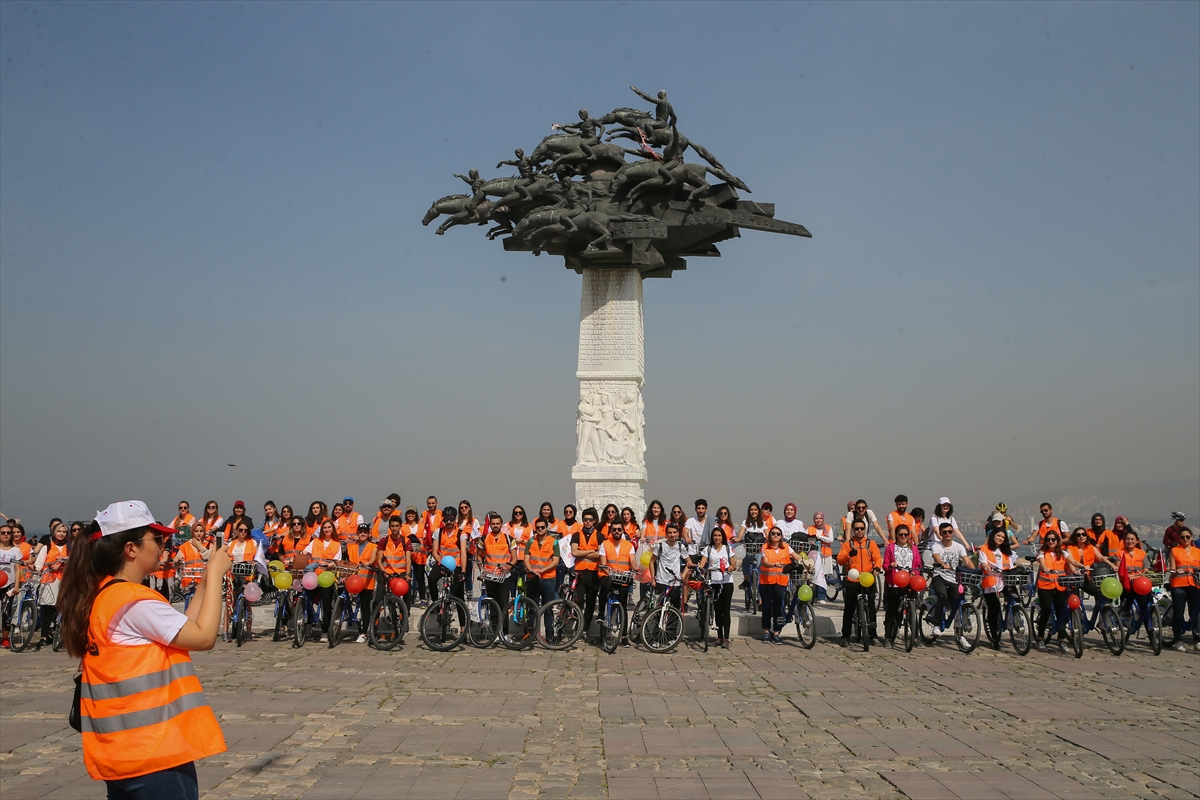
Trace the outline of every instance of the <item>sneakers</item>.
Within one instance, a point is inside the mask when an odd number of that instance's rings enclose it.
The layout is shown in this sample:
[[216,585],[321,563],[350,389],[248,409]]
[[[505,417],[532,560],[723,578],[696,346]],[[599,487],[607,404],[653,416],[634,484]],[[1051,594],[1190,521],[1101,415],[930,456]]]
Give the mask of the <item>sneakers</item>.
[[775,644],[782,644],[781,636],[777,633],[772,636],[772,642]]
[[1040,638],[1035,641],[1035,648],[1039,651],[1046,651],[1046,645],[1044,641]]
[[771,633],[768,631],[763,631],[763,644],[771,644]]
[[364,635],[360,634],[356,639],[356,643],[364,643],[367,641],[367,637]]
[[1179,652],[1185,652],[1185,644],[1181,641],[1177,641],[1172,645],[1170,649]]
[[894,640],[890,639],[885,639],[883,643],[883,647],[889,649],[894,649],[895,643],[894,645]]
[[1058,642],[1058,646],[1059,652],[1064,653],[1067,651],[1066,641],[1061,638]]
[[628,648],[632,646],[630,641],[627,637],[623,637],[621,641],[621,647]]
[[843,648],[847,648],[849,645],[849,638],[845,636],[842,636],[839,641],[840,646]]
[[730,639],[723,639],[720,646],[724,649],[729,649],[731,644]]

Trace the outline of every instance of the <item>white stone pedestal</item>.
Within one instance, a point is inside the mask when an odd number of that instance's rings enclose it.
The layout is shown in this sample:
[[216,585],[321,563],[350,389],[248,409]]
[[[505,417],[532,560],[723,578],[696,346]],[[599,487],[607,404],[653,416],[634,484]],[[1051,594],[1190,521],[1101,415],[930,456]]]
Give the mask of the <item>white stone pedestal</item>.
[[600,511],[606,503],[632,507],[639,520],[644,511],[644,485],[646,481],[643,404],[641,393],[644,371],[642,276],[636,267],[583,269],[577,378],[580,382],[580,398],[577,415],[577,462],[572,471],[579,511],[593,505]]

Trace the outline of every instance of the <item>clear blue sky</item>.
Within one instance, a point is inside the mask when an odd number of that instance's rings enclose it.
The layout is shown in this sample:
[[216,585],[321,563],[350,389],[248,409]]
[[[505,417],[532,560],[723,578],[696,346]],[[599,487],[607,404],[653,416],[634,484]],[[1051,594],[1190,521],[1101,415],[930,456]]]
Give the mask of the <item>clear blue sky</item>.
[[749,499],[797,500],[804,515],[862,495],[883,511],[898,491],[927,506],[943,493],[964,504],[1091,486],[1191,480],[1177,505],[1194,514],[1200,499],[1200,3],[484,4],[22,3],[0,2],[0,511],[42,524],[52,514],[82,518],[114,500],[138,496],[167,518],[177,499],[305,504],[354,494],[366,510],[392,489],[418,504],[430,492],[483,509],[572,500],[579,278],[554,258],[505,253],[472,226],[438,237],[418,223],[431,200],[463,188],[451,173],[492,167],[587,107],[596,114],[639,102],[626,86],[668,90],[687,136],[705,145],[782,217],[808,226],[812,241],[751,232],[671,278],[645,284],[648,496],[685,504],[702,494],[741,513]]

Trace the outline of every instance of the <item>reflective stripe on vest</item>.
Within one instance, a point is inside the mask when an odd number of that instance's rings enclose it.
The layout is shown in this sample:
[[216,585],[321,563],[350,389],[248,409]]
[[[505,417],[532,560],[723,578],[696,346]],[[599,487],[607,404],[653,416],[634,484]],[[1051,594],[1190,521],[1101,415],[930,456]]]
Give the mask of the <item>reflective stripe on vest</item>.
[[226,749],[220,727],[205,698],[186,650],[156,643],[117,646],[108,637],[107,628],[118,611],[135,602],[166,602],[157,592],[137,584],[122,582],[97,595],[90,615],[88,636],[90,652],[83,658],[80,691],[81,728],[85,764],[93,779],[118,780],[164,770],[219,753]]
[[771,585],[787,585],[788,578],[783,572],[783,567],[791,561],[790,547],[784,546],[775,549],[764,546],[761,552],[761,557],[759,566],[760,572],[760,583]]
[[[594,529],[590,538],[582,530],[577,534],[579,538],[579,547],[584,550],[598,550],[599,532]],[[575,565],[576,571],[596,571],[598,567],[597,561],[577,560]],[[570,546],[574,546],[573,540]]]
[[[1047,567],[1043,570],[1039,570],[1037,584],[1038,588],[1047,590],[1054,589],[1062,590],[1063,588],[1059,580],[1060,575],[1065,571],[1066,563],[1064,556],[1057,556],[1051,551],[1042,552],[1042,558]],[[1059,573],[1054,575],[1047,574],[1048,572]]]
[[511,552],[512,540],[503,533],[496,535],[489,533],[483,539],[484,553],[484,569],[490,572],[501,571],[509,567],[509,556]]
[[349,561],[360,566],[357,574],[366,579],[365,588],[372,591],[375,587],[375,581],[370,568],[374,560],[377,550],[376,545],[372,543],[360,544],[356,542],[347,545],[347,556]]
[[[1185,568],[1200,569],[1200,549],[1194,546],[1188,548],[1178,547],[1171,548],[1171,552],[1176,568]],[[1194,572],[1190,575],[1173,575],[1171,582],[1172,588],[1179,587],[1197,586],[1196,574]]]
[[44,564],[44,572],[41,578],[41,583],[46,584],[52,583],[61,579],[66,560],[68,556],[66,545],[59,545],[52,542],[47,546],[47,554]]
[[607,563],[603,570],[603,574],[607,575],[614,571],[624,572],[633,571],[633,551],[632,544],[626,539],[614,544],[610,539],[601,545],[602,554]]
[[540,546],[536,538],[530,541],[527,553],[527,560],[529,569],[540,577],[545,578],[555,577],[555,570],[550,566],[555,554],[555,541],[548,534]]
[[459,542],[459,531],[455,528],[447,530],[445,528],[439,535],[439,558],[443,558],[448,555],[453,556],[456,563],[456,567],[462,568],[462,563]]
[[385,572],[391,575],[406,575],[405,551],[403,539],[397,543],[389,536],[385,541],[383,553],[382,565]]

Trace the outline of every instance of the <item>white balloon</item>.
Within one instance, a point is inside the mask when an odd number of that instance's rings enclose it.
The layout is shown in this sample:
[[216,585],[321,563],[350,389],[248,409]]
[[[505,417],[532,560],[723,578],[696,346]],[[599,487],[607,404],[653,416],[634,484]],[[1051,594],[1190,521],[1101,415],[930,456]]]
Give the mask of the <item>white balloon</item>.
[[850,569],[847,574],[847,579],[853,582],[858,580],[860,574],[857,569]]

